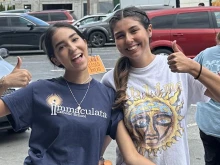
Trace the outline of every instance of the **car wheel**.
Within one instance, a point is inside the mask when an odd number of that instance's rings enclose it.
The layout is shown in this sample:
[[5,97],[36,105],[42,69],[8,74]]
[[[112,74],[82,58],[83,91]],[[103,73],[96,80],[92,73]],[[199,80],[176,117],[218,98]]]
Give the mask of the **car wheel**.
[[95,31],[97,32],[93,32],[89,37],[89,41],[92,47],[101,47],[105,45],[106,41],[106,37],[104,33],[99,31]]
[[159,55],[167,56],[173,53],[171,50],[167,49],[158,49],[152,52],[154,53],[152,54]]

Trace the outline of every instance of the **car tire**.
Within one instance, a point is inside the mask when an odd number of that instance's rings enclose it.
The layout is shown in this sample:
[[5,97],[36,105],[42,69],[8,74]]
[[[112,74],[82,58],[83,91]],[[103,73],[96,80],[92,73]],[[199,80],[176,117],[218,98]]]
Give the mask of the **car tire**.
[[104,33],[99,31],[94,31],[96,32],[92,32],[89,37],[89,43],[90,43],[92,47],[103,47],[105,45],[106,41],[106,37]]
[[158,49],[154,51],[153,50],[153,54],[158,55],[162,55],[167,56],[173,53],[171,50],[167,49]]

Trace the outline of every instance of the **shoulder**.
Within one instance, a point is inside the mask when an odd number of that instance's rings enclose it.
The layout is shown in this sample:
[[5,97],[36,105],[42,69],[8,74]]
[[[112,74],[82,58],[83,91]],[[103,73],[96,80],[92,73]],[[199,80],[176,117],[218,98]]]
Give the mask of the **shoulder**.
[[107,86],[112,88],[115,89],[114,76],[114,69],[111,70],[104,74],[103,78],[101,79],[101,83],[102,83]]
[[40,87],[44,87],[45,88],[49,86],[49,85],[56,84],[56,85],[60,83],[60,78],[53,78],[51,79],[41,79],[34,81],[29,84],[30,87],[35,88]]
[[102,77],[101,82],[106,81],[110,79],[114,78],[114,69],[112,69],[110,70],[104,74],[103,79]]
[[114,89],[108,86],[107,86],[104,84],[94,79],[91,81],[93,81],[92,84],[96,87],[97,95],[99,93],[100,95],[101,93],[105,95],[107,94],[109,97],[113,98],[111,97],[115,97],[115,93]]

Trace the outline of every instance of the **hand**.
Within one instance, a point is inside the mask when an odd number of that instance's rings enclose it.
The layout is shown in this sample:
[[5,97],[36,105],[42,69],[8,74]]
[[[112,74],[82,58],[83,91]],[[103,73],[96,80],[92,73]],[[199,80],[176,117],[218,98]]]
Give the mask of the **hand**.
[[176,43],[176,41],[173,41],[172,44],[172,48],[174,52],[175,53],[170,54],[167,59],[168,59],[168,63],[169,67],[170,68],[172,72],[184,73],[188,73],[189,72],[193,62],[193,60],[185,56],[186,55],[182,53],[179,49]]
[[20,69],[21,67],[22,61],[20,57],[18,57],[18,59],[17,63],[15,67],[11,73],[5,77],[3,86],[7,88],[12,87],[24,87],[28,85],[31,80],[32,77],[29,71],[25,69]]

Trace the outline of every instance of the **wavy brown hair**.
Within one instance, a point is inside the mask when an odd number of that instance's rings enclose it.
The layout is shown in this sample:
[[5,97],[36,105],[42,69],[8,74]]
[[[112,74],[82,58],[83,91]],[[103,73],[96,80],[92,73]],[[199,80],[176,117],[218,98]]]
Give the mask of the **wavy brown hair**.
[[[119,58],[116,64],[114,71],[114,80],[116,88],[116,99],[115,103],[113,107],[116,108],[120,108],[124,109],[125,108],[125,104],[127,100],[126,94],[127,86],[131,65],[130,61],[128,57],[122,56],[124,57]],[[145,12],[140,9],[136,7],[128,7],[121,10],[116,11],[114,15],[112,17],[109,22],[110,28],[113,35],[114,37],[114,28],[117,22],[123,19],[123,18],[130,17],[137,21],[139,21],[147,31],[148,26],[149,28],[150,23],[149,19]]]

